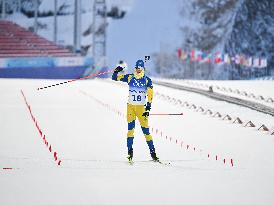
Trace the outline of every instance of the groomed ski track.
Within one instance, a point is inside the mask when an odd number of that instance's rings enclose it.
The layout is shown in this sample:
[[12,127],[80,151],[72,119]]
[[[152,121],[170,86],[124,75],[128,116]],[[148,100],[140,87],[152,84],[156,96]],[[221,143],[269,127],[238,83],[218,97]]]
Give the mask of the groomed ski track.
[[[26,80],[6,80],[0,80],[1,101],[0,114],[0,167],[1,201],[5,204],[131,204],[217,204],[273,204],[274,198],[272,192],[274,188],[274,163],[273,136],[237,125],[203,115],[197,112],[177,106],[156,96],[153,102],[151,113],[174,113],[183,112],[184,116],[150,116],[150,122],[158,155],[165,162],[171,162],[168,166],[157,163],[150,162],[148,149],[138,123],[136,123],[134,147],[134,158],[135,162],[131,167],[126,160],[126,143],[125,139],[127,127],[125,116],[128,91],[126,86],[106,80],[88,80],[54,88],[42,91],[37,91],[37,87],[54,83],[58,81]],[[180,98],[184,98],[226,111],[231,110],[236,113],[242,113],[246,117],[251,117],[258,121],[270,123],[273,118],[252,110],[199,96],[190,93],[154,85],[155,91],[161,93]],[[54,159],[53,151],[49,152],[49,145],[57,152],[58,160]],[[46,140],[50,144],[46,145],[38,130],[37,124]],[[28,104],[24,102],[21,90],[24,94]],[[233,166],[229,160],[233,159]],[[56,165],[60,159],[61,163]],[[34,122],[31,113],[35,118]]]
[[257,111],[260,112],[274,116],[274,109],[265,105],[247,100],[242,99],[225,95],[219,93],[211,92],[196,88],[186,86],[175,84],[168,82],[164,82],[157,80],[159,81],[153,82],[156,84],[165,86],[171,88],[187,91],[197,93],[214,99],[219,100],[225,101],[231,103],[249,108]]

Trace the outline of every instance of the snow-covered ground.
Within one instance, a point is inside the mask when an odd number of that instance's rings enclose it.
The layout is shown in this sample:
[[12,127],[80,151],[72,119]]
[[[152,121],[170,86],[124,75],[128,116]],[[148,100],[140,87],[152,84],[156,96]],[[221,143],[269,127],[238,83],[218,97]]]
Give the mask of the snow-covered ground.
[[[184,113],[184,116],[150,116],[150,122],[158,155],[165,162],[170,162],[170,165],[163,165],[150,162],[148,149],[138,124],[135,131],[134,158],[135,162],[132,166],[126,163],[126,136],[127,124],[124,116],[126,107],[128,91],[126,86],[106,80],[93,80],[79,81],[38,91],[38,87],[54,84],[58,81],[40,80],[34,80],[0,79],[0,182],[1,204],[129,204],[228,204],[262,204],[269,205],[274,203],[273,191],[274,187],[274,140],[273,136],[261,131],[222,121],[176,105],[155,96],[151,113]],[[220,112],[236,112],[273,125],[273,117],[268,116],[245,108],[209,99],[205,97],[154,85],[156,92],[199,103],[209,107],[218,108]],[[21,88],[24,94],[37,123],[52,148],[51,153],[39,133],[21,94]],[[55,163],[53,152],[57,152],[58,159]],[[61,166],[56,164],[61,159]],[[225,165],[222,159],[226,159]],[[231,162],[233,158],[233,168]]]

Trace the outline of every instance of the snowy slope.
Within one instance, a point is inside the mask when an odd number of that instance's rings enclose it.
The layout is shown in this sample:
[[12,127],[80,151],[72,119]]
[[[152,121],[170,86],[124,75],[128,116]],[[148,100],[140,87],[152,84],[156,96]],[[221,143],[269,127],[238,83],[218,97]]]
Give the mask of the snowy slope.
[[[0,80],[1,99],[0,104],[0,185],[1,200],[3,204],[127,204],[218,204],[273,204],[274,198],[272,191],[274,187],[274,163],[273,136],[252,129],[224,122],[172,104],[157,97],[154,99],[151,113],[172,112],[183,112],[184,116],[151,116],[150,120],[158,156],[165,161],[171,162],[171,166],[166,166],[149,162],[149,152],[137,123],[134,146],[136,163],[132,166],[128,165],[125,160],[126,154],[126,144],[125,140],[127,127],[126,120],[121,114],[125,112],[128,91],[126,86],[108,81],[98,80],[80,81],[40,91],[36,91],[38,87],[53,84],[57,81],[27,80],[6,80]],[[267,121],[272,119],[264,115],[259,115],[255,112],[239,107],[224,106],[224,103],[199,97],[193,94],[177,91],[159,86],[155,86],[155,92],[167,94],[181,98],[185,98],[214,107],[218,106],[220,110],[229,109],[239,113],[243,113]],[[62,161],[61,165],[57,166],[53,156],[43,142],[20,92],[22,88],[24,93],[39,126],[54,151],[58,152],[58,160]],[[234,159],[234,168],[229,162],[223,163],[223,159]],[[11,170],[3,170],[4,167],[16,168]],[[206,156],[210,152],[210,159]],[[161,138],[160,131],[164,134]],[[214,160],[217,154],[218,160]]]

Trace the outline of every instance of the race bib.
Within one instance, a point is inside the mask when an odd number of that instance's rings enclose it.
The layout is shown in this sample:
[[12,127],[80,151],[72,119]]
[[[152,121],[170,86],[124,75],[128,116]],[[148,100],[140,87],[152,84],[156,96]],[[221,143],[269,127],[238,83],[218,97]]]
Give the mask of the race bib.
[[132,90],[131,88],[129,91],[129,101],[128,99],[129,104],[138,105],[144,105],[146,102],[146,91],[139,90],[135,89]]
[[128,102],[129,104],[138,105],[144,105],[146,102],[147,91],[146,80],[145,78],[138,79],[134,78],[132,78],[129,83],[129,97]]

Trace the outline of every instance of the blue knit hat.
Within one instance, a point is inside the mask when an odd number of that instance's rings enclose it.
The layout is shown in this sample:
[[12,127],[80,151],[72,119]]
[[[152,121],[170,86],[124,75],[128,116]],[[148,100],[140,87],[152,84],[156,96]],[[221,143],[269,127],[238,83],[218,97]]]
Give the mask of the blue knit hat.
[[142,69],[146,68],[144,66],[144,61],[142,60],[137,60],[135,67],[136,68],[144,68]]

